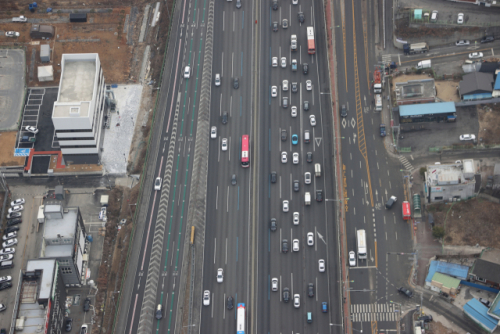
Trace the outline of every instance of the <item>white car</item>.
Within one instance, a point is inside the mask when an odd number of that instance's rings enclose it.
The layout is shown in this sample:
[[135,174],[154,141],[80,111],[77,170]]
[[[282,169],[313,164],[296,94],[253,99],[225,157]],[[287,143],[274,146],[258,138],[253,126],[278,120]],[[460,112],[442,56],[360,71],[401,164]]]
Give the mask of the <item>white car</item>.
[[287,152],[282,152],[281,155],[281,162],[283,163],[287,163]]
[[205,290],[203,294],[203,305],[205,306],[209,306],[210,304],[210,292],[209,290]]
[[314,234],[313,232],[309,232],[307,235],[307,242],[308,246],[313,246],[314,244]]
[[460,135],[460,137],[459,137],[461,141],[464,141],[475,140],[475,138],[476,138],[474,134],[463,134],[465,135]]
[[211,138],[213,139],[217,138],[217,130],[216,126],[212,126],[211,129]]
[[0,262],[7,261],[13,260],[14,256],[13,254],[9,254],[7,255],[0,255]]
[[272,291],[278,291],[278,279],[276,278],[272,278]]
[[310,115],[309,117],[310,121],[310,125],[312,126],[316,126],[316,122],[315,115]]
[[293,152],[293,164],[299,164],[299,153],[295,152],[294,154]]
[[18,212],[23,210],[24,209],[23,205],[16,205],[8,209],[8,213]]
[[5,248],[13,246],[17,244],[18,242],[19,241],[15,238],[11,239],[10,239],[4,242],[3,241],[2,247]]
[[300,296],[299,294],[295,294],[294,297],[294,307],[296,308],[300,308]]
[[325,272],[325,261],[322,259],[321,258],[318,262],[319,268],[319,272]]
[[191,70],[190,66],[186,66],[185,69],[184,74],[184,78],[188,79],[188,77],[189,79],[191,74]]
[[219,283],[223,283],[223,269],[221,268],[220,267],[217,271],[217,282]]
[[349,254],[349,265],[352,267],[356,266],[356,258],[355,253],[354,251],[350,251]]
[[278,67],[278,58],[276,57],[272,57],[272,67]]
[[456,42],[456,46],[465,46],[470,45],[470,41],[468,40],[459,40],[457,41]]
[[283,80],[282,85],[283,92],[284,91],[288,91],[288,80]]
[[289,201],[287,200],[283,200],[283,212],[288,212],[289,210]]
[[221,143],[221,147],[222,151],[227,151],[228,146],[227,145],[227,139],[225,138],[223,138]]
[[82,324],[80,331],[80,334],[87,334],[88,332],[88,325],[86,324]]
[[298,4],[298,0],[292,0],[292,3],[293,5],[297,5]]
[[294,239],[293,241],[292,248],[294,252],[298,252],[299,250],[299,241],[298,239]]
[[312,89],[312,82],[311,80],[307,80],[306,83],[306,89],[307,91],[311,91]]
[[294,212],[293,215],[293,224],[295,225],[299,225],[299,212]]
[[21,205],[25,203],[25,199],[24,198],[21,198],[17,199],[11,202],[11,206],[13,207],[14,206]]
[[278,93],[277,92],[277,86],[272,86],[271,89],[271,96],[273,97],[277,97]]
[[161,177],[157,177],[155,181],[154,188],[156,190],[161,190],[162,184],[162,179]]
[[459,24],[463,24],[464,20],[464,15],[463,13],[459,13],[458,15],[457,22]]
[[311,184],[311,174],[310,172],[306,172],[304,176],[305,178],[305,184]]
[[470,53],[469,55],[469,59],[474,59],[481,58],[483,57],[483,53],[481,52],[473,52],[475,53]]
[[18,32],[11,31],[7,31],[6,33],[5,31],[5,36],[8,37],[19,37],[20,35],[20,33]]
[[18,237],[17,236],[17,232],[15,231],[13,232],[8,233],[2,236],[4,237],[2,238],[4,241]]
[[39,130],[35,127],[31,126],[26,126],[25,130],[34,134],[37,134]]
[[287,64],[286,57],[282,57],[281,60],[281,66],[282,68],[286,68]]
[[291,109],[291,117],[295,117],[293,118],[297,117],[297,108],[296,106],[292,106]]
[[215,86],[219,86],[221,85],[221,81],[220,74],[216,73],[218,74],[215,74]]
[[15,253],[15,248],[5,248],[0,250],[0,255],[13,254]]
[[12,278],[11,276],[2,276],[4,277],[0,277],[0,283],[9,282],[13,279]]

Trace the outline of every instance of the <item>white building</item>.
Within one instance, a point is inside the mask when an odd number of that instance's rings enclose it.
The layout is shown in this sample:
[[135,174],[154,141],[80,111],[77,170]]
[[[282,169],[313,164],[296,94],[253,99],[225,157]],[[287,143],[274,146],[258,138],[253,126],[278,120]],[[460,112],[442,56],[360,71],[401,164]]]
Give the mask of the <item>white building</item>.
[[61,62],[62,71],[57,100],[54,104],[52,118],[55,130],[55,140],[60,146],[65,164],[100,164],[101,149],[104,137],[103,124],[105,105],[105,81],[98,54],[90,54],[63,54]]

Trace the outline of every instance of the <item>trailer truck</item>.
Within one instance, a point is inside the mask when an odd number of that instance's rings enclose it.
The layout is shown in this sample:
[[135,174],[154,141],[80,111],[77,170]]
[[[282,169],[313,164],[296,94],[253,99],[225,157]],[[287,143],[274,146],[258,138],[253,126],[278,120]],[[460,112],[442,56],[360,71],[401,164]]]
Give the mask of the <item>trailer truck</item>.
[[423,43],[419,43],[405,44],[403,45],[403,49],[405,54],[408,55],[420,53],[425,53],[429,51],[429,48],[427,43],[425,42],[421,42]]
[[358,259],[366,259],[367,257],[366,237],[366,235],[365,230],[358,230],[357,233],[357,247]]
[[381,73],[379,69],[378,69],[374,71],[374,80],[373,91],[375,94],[379,94],[382,93],[382,86],[381,77]]

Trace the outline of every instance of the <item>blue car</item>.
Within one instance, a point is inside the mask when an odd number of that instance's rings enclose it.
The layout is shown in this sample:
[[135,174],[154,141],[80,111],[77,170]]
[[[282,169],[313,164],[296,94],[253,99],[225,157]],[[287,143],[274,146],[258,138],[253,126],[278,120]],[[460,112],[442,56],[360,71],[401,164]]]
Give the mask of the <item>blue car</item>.
[[298,143],[298,136],[297,134],[293,134],[292,137],[292,143],[293,145],[297,145]]
[[327,302],[323,302],[322,305],[322,311],[323,313],[327,313],[328,311],[328,307]]

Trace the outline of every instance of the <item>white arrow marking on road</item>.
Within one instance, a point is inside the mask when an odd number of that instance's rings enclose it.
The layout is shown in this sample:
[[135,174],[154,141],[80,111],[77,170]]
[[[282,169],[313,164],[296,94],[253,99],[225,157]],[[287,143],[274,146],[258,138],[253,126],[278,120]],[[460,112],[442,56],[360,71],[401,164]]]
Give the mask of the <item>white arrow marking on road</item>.
[[318,238],[322,240],[326,246],[326,242],[323,237],[319,232],[317,232]]
[[356,133],[354,133],[353,136],[353,141],[355,145],[356,139]]

